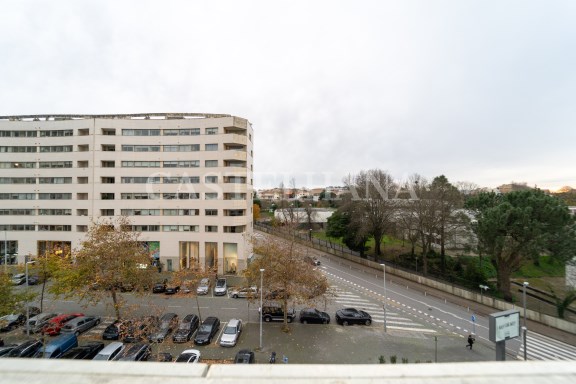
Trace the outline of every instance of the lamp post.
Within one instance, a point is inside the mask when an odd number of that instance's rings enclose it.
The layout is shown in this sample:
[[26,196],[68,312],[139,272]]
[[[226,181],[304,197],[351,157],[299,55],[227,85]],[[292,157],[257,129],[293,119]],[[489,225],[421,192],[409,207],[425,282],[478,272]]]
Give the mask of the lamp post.
[[263,346],[262,339],[262,321],[263,301],[263,273],[266,269],[260,269],[261,280],[260,289],[260,342],[259,346],[261,351]]
[[527,310],[526,297],[526,289],[529,284],[527,281],[523,282],[523,295],[524,315],[524,326],[522,327],[523,335],[523,339],[524,351],[523,349],[524,355],[524,359],[526,362],[527,358],[527,335],[526,314]]
[[383,267],[383,279],[384,299],[383,309],[384,311],[384,331],[386,334],[387,330],[387,299],[386,280],[386,267],[384,263],[379,264]]
[[7,273],[7,254],[8,250],[7,243],[7,230],[3,231],[5,232],[4,251],[4,272]]
[[[34,265],[35,261],[26,261],[25,266],[25,271],[26,287],[27,291],[29,288],[29,284],[28,265],[33,263]],[[29,306],[27,301],[26,306],[26,334],[29,335]]]
[[483,294],[486,289],[486,291],[490,288],[486,285],[481,285],[483,284],[479,285],[479,287],[481,291],[481,302],[483,305]]

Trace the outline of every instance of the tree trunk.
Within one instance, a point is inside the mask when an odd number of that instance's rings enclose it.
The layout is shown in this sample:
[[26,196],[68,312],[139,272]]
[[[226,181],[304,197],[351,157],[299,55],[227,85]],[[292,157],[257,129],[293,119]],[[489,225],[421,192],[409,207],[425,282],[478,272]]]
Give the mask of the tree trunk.
[[111,288],[111,295],[113,303],[116,319],[120,320],[120,310],[117,296],[116,291],[116,289],[113,285]]
[[381,254],[381,242],[383,235],[384,234],[374,234],[375,248],[375,254],[376,256],[380,256]]
[[497,266],[497,284],[498,290],[502,293],[505,300],[512,303],[512,296],[510,288],[510,279],[512,271],[506,264],[502,262]]

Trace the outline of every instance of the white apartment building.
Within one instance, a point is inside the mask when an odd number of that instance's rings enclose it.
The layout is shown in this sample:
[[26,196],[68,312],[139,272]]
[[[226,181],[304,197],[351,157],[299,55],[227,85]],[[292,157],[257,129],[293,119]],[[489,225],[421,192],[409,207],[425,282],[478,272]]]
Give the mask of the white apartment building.
[[42,255],[46,251],[67,246],[78,249],[91,222],[120,215],[127,215],[133,223],[133,230],[141,232],[141,239],[153,258],[159,260],[167,271],[194,267],[206,268],[216,267],[219,274],[235,274],[244,269],[251,250],[253,177],[253,128],[247,119],[227,115],[178,113],[174,114],[65,115],[0,116],[0,237],[0,254],[4,262],[5,246],[16,262],[23,263],[26,256]]

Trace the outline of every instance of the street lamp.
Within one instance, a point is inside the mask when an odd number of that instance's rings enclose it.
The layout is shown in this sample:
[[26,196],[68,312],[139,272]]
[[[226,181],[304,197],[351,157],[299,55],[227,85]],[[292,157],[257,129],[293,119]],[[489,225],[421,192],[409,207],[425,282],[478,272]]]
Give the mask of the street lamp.
[[524,351],[523,349],[524,355],[524,359],[526,362],[527,358],[527,335],[526,314],[527,310],[526,299],[526,290],[529,283],[525,281],[524,283],[523,281],[523,295],[524,315],[524,325],[522,328],[523,333],[523,337]]
[[262,349],[262,344],[263,346],[262,339],[262,322],[263,302],[263,273],[266,269],[260,269],[261,280],[260,289],[260,337],[260,342],[259,347],[260,345],[260,352]]
[[486,289],[486,291],[490,288],[486,285],[481,285],[483,284],[479,285],[479,287],[481,291],[481,302],[483,305],[483,294]]
[[386,267],[384,263],[379,264],[383,267],[383,279],[384,299],[383,309],[384,311],[384,331],[386,334],[387,330],[387,299],[386,280]]
[[4,270],[7,275],[7,254],[8,250],[7,243],[7,230],[3,231],[5,232],[4,251]]
[[[29,288],[29,284],[28,265],[33,263],[34,265],[35,261],[26,261],[25,266],[25,271],[26,287],[27,291]],[[29,334],[29,306],[27,301],[26,306],[26,332],[28,336]]]

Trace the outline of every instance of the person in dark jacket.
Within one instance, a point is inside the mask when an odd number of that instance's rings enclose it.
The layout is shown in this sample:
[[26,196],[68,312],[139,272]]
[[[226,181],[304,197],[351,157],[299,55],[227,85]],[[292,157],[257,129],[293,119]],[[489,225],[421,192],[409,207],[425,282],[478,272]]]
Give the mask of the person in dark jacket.
[[470,350],[472,350],[473,344],[475,341],[475,339],[471,333],[468,337],[468,344],[465,346],[470,348]]

